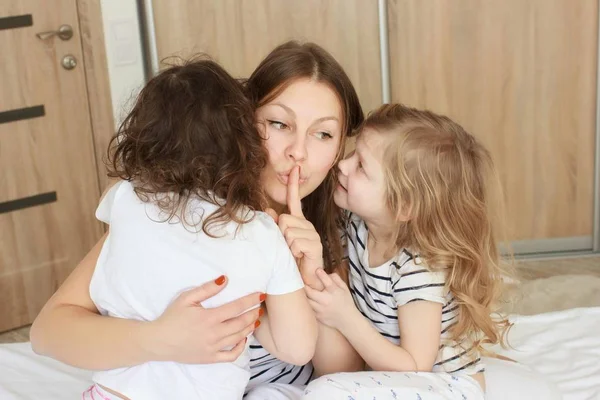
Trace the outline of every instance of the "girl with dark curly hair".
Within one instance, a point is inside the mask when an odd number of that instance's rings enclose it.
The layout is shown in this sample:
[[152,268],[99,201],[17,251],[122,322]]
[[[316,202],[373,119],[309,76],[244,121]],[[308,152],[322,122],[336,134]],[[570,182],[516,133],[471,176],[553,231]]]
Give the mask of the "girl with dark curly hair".
[[[255,325],[254,335],[262,345],[281,360],[297,364],[308,364],[314,353],[317,330],[316,322],[303,290],[303,282],[294,259],[278,227],[270,216],[263,212],[268,202],[260,185],[261,172],[267,163],[267,153],[254,121],[252,104],[245,94],[242,86],[214,61],[197,59],[167,68],[147,83],[111,144],[109,175],[120,180],[105,193],[95,214],[111,228],[102,248],[90,285],[90,295],[101,314],[127,319],[150,321],[158,319],[170,303],[187,289],[212,281],[223,283],[225,274],[229,280],[229,286],[217,295],[201,303],[205,307],[216,307],[251,293],[265,293],[269,321],[261,326]],[[185,364],[169,362],[149,362],[126,368],[108,369],[94,374],[94,384],[83,397],[142,399],[238,399],[242,397],[250,377],[250,354],[245,342],[238,345],[246,349],[234,362],[213,364]],[[295,324],[302,328],[290,332],[289,327]]]

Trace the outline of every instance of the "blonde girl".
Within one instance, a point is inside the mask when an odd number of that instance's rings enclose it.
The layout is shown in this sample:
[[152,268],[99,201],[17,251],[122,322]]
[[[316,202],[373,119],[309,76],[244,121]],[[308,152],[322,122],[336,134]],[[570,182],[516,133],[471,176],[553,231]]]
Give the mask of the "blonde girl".
[[490,153],[471,135],[447,117],[396,104],[382,106],[369,116],[360,130],[355,152],[339,164],[339,185],[335,193],[336,204],[349,212],[346,227],[348,258],[348,285],[336,274],[319,273],[326,290],[306,289],[319,322],[338,330],[348,341],[372,371],[408,372],[406,374],[372,373],[346,378],[336,375],[315,381],[306,391],[306,399],[316,392],[318,398],[335,398],[404,399],[483,399],[485,387],[484,367],[480,356],[483,342],[501,343],[506,321],[492,318],[493,307],[499,295],[502,277],[490,209],[492,199],[489,195],[494,169]]

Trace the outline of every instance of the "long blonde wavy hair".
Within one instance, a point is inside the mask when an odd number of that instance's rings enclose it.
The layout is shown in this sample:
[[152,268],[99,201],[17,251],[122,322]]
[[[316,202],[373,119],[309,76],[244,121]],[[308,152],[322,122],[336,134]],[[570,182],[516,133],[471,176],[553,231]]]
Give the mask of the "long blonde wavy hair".
[[[397,248],[407,248],[417,252],[429,269],[447,269],[447,285],[459,307],[458,322],[452,328],[451,335],[455,340],[467,336],[480,348],[483,343],[505,343],[505,333],[509,325],[506,319],[492,316],[501,294],[506,267],[501,267],[493,224],[492,209],[500,201],[499,180],[489,151],[459,125],[448,118],[428,111],[422,111],[399,104],[382,106],[371,113],[365,121],[362,129],[373,129],[388,139],[382,162],[387,184],[387,207],[398,214],[399,221],[408,214],[408,221],[400,224],[395,241]],[[493,198],[493,189],[498,191]]]

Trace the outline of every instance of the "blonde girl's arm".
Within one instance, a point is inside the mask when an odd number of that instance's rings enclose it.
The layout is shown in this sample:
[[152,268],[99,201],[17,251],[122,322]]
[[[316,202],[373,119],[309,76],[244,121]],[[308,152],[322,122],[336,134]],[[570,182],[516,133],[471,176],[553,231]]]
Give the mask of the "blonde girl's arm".
[[340,330],[372,369],[378,371],[431,371],[438,353],[440,341],[442,304],[426,301],[416,301],[403,306],[398,309],[398,320],[402,341],[401,345],[395,345],[382,335],[372,326],[370,321],[358,313],[349,318],[341,325]]
[[[339,331],[372,369],[388,371],[430,371],[433,366],[439,347],[441,327],[441,320],[442,304],[434,301],[413,301],[400,306],[398,310],[398,317],[400,334],[403,339],[401,346],[396,345],[377,331],[372,324],[356,307],[346,283],[336,274],[332,274],[330,281],[324,278],[325,290],[321,292],[308,289],[309,298],[320,322]],[[323,270],[317,273],[322,276]]]

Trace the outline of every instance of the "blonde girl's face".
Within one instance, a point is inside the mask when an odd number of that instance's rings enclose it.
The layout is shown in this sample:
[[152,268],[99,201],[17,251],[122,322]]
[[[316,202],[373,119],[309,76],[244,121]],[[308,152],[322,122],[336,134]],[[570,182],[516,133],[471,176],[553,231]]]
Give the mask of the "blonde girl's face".
[[387,224],[395,218],[386,205],[386,182],[382,163],[385,147],[389,142],[379,132],[366,128],[357,138],[355,151],[349,154],[346,159],[340,161],[338,177],[339,183],[334,194],[335,203],[340,207],[354,213],[367,222],[372,222],[380,224]]

